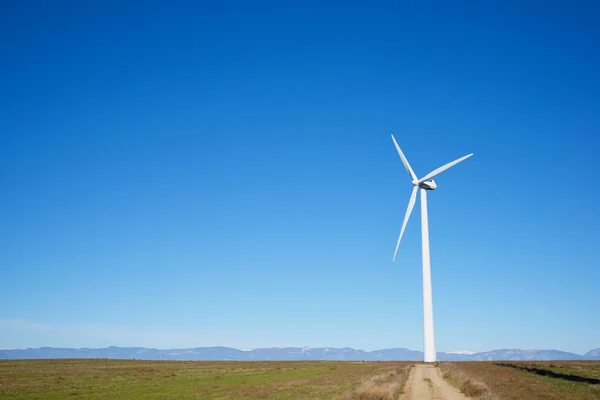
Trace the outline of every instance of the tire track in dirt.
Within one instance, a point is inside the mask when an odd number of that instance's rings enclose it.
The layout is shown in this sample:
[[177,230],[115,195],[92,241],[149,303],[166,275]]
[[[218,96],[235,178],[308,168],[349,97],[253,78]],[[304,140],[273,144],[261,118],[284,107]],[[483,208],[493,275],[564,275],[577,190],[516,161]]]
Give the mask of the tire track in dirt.
[[400,398],[403,400],[470,400],[471,398],[467,397],[458,390],[443,379],[441,372],[438,368],[432,365],[422,364],[417,364],[411,369],[404,396]]

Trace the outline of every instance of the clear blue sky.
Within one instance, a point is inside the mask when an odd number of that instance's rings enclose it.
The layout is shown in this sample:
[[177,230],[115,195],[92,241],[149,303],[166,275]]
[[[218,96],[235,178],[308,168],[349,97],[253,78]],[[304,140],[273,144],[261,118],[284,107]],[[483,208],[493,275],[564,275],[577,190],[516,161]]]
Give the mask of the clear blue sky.
[[417,203],[395,263],[390,262],[412,186],[389,136],[394,133],[418,176],[472,151],[476,155],[436,179],[439,188],[429,196],[436,348],[441,351],[505,348],[554,348],[581,353],[600,346],[599,184],[600,112],[600,9],[595,2],[469,2],[381,5],[292,2],[200,4],[129,4],[3,1],[0,16],[0,186],[0,348],[137,346],[165,348],[220,345],[244,348],[288,346],[422,349],[422,302],[419,207]]

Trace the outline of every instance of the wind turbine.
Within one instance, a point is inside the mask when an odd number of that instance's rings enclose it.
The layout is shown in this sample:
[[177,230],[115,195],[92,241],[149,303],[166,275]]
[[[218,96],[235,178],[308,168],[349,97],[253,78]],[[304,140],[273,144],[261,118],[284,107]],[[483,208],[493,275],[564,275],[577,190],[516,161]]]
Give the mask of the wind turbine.
[[396,141],[392,134],[392,139],[402,161],[407,171],[411,177],[414,187],[411,195],[394,254],[393,261],[394,261],[404,232],[416,200],[417,190],[420,189],[421,195],[421,214],[422,236],[422,258],[423,292],[424,332],[424,362],[436,362],[436,354],[434,342],[434,333],[430,260],[427,203],[427,190],[435,190],[437,186],[432,178],[446,170],[472,156],[472,153],[444,165],[434,170],[420,179],[418,179],[405,156]]

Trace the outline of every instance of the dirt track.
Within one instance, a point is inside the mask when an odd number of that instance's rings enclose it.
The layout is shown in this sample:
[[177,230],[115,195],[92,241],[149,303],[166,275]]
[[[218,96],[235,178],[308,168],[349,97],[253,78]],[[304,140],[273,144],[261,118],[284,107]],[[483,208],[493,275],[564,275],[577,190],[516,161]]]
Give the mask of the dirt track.
[[452,386],[442,378],[441,371],[433,365],[417,364],[412,369],[407,384],[403,400],[462,400],[471,399],[460,392],[459,390]]

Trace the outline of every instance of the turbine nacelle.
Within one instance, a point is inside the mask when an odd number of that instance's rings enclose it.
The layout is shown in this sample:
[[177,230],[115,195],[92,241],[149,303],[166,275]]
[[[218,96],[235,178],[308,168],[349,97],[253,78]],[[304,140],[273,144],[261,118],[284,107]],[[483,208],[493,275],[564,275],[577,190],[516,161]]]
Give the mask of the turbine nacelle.
[[434,180],[432,179],[429,180],[424,182],[421,182],[418,186],[423,189],[428,190],[434,190],[438,187],[437,186]]

